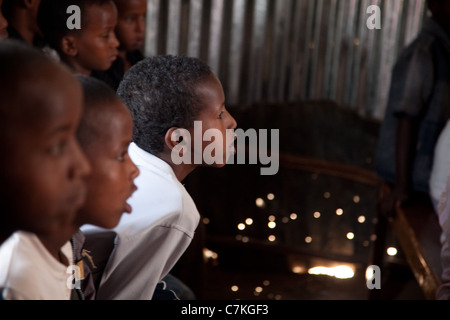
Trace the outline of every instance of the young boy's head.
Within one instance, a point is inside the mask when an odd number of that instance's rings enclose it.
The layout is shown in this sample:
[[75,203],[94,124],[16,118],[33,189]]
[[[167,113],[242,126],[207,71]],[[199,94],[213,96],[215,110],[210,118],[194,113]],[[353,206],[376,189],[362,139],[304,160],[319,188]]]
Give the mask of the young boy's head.
[[143,43],[145,34],[145,23],[147,8],[147,0],[114,0],[118,10],[118,20],[115,32],[120,44],[119,49],[120,51],[131,52],[140,49]]
[[[184,129],[190,132],[192,141],[197,140],[203,141],[200,151],[191,144],[190,151],[192,159],[197,151],[202,152],[211,142],[206,142],[202,140],[205,130],[214,129],[222,134],[223,140],[217,148],[221,149],[224,159],[211,165],[219,167],[225,165],[227,152],[234,140],[226,138],[236,126],[236,122],[226,109],[224,93],[221,83],[206,64],[196,58],[178,56],[160,56],[145,59],[133,66],[125,75],[118,89],[118,94],[131,111],[134,122],[133,141],[141,148],[150,153],[165,159],[171,155],[172,151],[181,140],[175,141],[173,134],[179,129]],[[202,137],[195,137],[194,121],[201,121],[202,131]],[[190,164],[206,165],[191,159]],[[217,145],[220,141],[214,141]]]
[[7,28],[8,26],[8,22],[4,16],[2,11],[3,1],[4,0],[0,0],[0,39],[3,39],[8,37],[8,33]]
[[[94,70],[103,71],[109,69],[113,62],[117,57],[119,43],[114,32],[117,22],[117,8],[112,0],[42,0],[39,11],[38,18],[38,22],[43,34],[49,45],[55,49],[59,53],[61,60],[68,64],[76,73],[90,75]],[[77,10],[67,13],[67,9],[74,5],[79,8],[80,18],[80,29],[76,29],[76,24]],[[68,29],[68,24],[72,27],[73,23],[74,29]]]
[[0,228],[4,236],[8,232],[23,230],[33,232],[39,235],[55,234],[74,227],[75,212],[84,204],[86,188],[83,180],[90,170],[89,165],[80,148],[75,135],[83,106],[81,85],[67,68],[45,56],[39,51],[28,45],[11,40],[5,40],[0,42],[0,132]]
[[87,185],[87,195],[86,202],[77,215],[78,225],[91,224],[110,229],[115,227],[119,222],[121,215],[125,212],[130,214],[132,209],[126,201],[136,189],[134,180],[140,172],[128,155],[128,147],[132,139],[133,124],[130,112],[112,89],[102,82],[92,77],[79,75],[78,78],[83,88],[85,109],[77,133],[78,140],[91,165],[91,175],[86,179]]
[[3,5],[2,7],[4,15],[10,23],[11,31],[11,37],[21,39],[32,45],[40,46],[40,43],[35,41],[41,39],[41,33],[37,21],[37,15],[41,0],[3,0]]

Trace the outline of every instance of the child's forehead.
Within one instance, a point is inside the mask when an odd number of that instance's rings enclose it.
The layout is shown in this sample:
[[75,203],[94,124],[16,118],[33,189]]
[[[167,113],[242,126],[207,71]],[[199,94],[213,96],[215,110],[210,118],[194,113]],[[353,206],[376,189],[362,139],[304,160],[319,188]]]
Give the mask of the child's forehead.
[[17,83],[11,86],[10,94],[11,108],[7,107],[3,108],[6,115],[18,122],[26,123],[30,122],[37,125],[49,123],[56,120],[60,117],[77,110],[70,110],[81,108],[82,94],[81,89],[73,76],[57,70],[47,70],[39,73],[30,79],[23,78],[13,80]]
[[102,4],[96,3],[88,4],[84,9],[84,13],[82,19],[82,24],[84,24],[84,27],[88,27],[92,25],[96,25],[108,23],[116,23],[115,19],[117,19],[117,8],[113,1],[109,1]]
[[127,10],[136,9],[134,10],[140,9],[145,7],[146,10],[147,6],[147,1],[145,0],[115,0],[116,5],[119,10]]

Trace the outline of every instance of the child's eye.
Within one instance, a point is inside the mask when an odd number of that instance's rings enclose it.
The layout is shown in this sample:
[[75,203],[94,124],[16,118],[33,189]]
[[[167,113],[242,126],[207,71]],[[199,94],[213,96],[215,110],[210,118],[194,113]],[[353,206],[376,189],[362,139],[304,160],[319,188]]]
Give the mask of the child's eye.
[[127,151],[126,151],[122,153],[116,157],[116,161],[117,160],[121,162],[125,161],[125,158],[127,154]]
[[58,156],[62,154],[64,151],[67,144],[67,142],[65,141],[61,141],[51,146],[48,151],[50,155],[54,156]]
[[224,111],[221,111],[220,115],[219,113],[218,119],[222,119],[223,117]]

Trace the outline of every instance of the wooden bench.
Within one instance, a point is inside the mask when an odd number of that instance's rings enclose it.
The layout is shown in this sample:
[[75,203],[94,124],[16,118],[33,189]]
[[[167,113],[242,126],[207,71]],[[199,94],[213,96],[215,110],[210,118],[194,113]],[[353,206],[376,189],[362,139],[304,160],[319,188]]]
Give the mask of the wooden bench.
[[[388,228],[392,228],[394,234],[398,240],[409,267],[422,290],[426,299],[430,300],[435,299],[437,290],[441,283],[441,277],[442,269],[440,257],[440,240],[441,230],[437,216],[430,201],[417,200],[396,208],[394,216],[387,219],[378,214],[378,220],[375,229],[376,239],[373,247],[372,264],[382,266],[385,259],[386,249],[385,245]],[[372,299],[377,299],[382,298],[376,290],[372,290],[370,297]],[[388,187],[384,186],[384,193]]]

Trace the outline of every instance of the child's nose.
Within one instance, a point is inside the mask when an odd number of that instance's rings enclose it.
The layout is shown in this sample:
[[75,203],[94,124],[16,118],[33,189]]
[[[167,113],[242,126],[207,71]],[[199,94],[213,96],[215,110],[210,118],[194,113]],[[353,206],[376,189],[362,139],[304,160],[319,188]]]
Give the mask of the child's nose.
[[116,36],[115,32],[113,32],[111,39],[111,45],[113,48],[117,48],[119,47],[120,43]]
[[137,25],[136,26],[136,32],[140,33],[144,33],[145,29],[145,24],[146,22],[144,17],[141,17],[138,21]]
[[236,129],[237,125],[237,123],[233,116],[230,114],[229,113],[230,118],[230,122],[228,128],[231,129]]
[[132,169],[131,167],[131,177],[133,181],[138,175],[139,177],[140,171],[138,167],[137,167],[131,159],[129,159]]
[[8,22],[3,16],[0,11],[0,30],[5,29],[8,27]]

